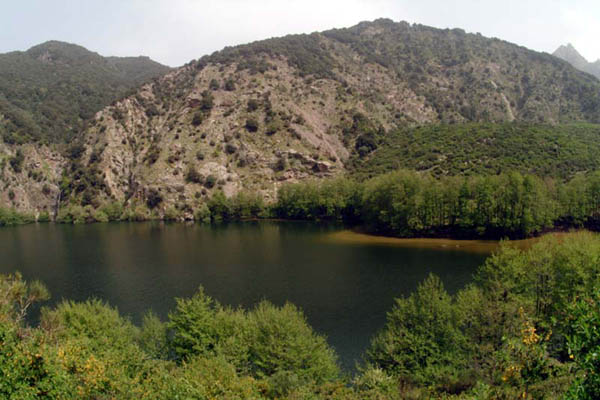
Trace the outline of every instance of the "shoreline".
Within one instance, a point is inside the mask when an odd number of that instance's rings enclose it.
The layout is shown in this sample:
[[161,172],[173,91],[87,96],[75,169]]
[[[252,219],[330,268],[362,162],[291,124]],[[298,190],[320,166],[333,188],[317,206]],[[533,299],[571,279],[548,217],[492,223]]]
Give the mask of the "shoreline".
[[[232,223],[259,223],[263,222],[284,223],[305,223],[325,226],[338,225],[340,230],[325,235],[324,241],[343,244],[364,245],[375,245],[406,248],[418,248],[445,251],[465,251],[486,254],[491,254],[500,247],[502,242],[507,242],[521,249],[526,249],[544,237],[550,235],[563,235],[582,231],[593,232],[584,228],[574,228],[568,229],[562,228],[550,229],[527,238],[513,239],[508,238],[498,239],[455,237],[446,235],[434,236],[421,236],[409,237],[387,236],[364,231],[360,226],[350,227],[334,221],[311,221],[276,218],[248,218],[239,220],[205,223],[190,221],[177,221],[157,219],[151,219],[139,221],[122,221],[94,222],[90,224],[137,223],[149,223],[195,225],[218,225]],[[91,223],[77,224],[68,224],[52,221],[32,221],[19,224],[0,226],[0,229],[29,225],[45,224],[68,225],[87,225]]]

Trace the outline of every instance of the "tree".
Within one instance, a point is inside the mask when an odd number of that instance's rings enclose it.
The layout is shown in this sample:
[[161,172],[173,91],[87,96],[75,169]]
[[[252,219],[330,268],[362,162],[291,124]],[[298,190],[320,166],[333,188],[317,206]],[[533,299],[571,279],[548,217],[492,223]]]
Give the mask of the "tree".
[[444,289],[443,285],[438,277],[430,275],[410,297],[397,299],[393,308],[388,314],[385,329],[375,337],[367,354],[367,361],[374,366],[394,375],[402,381],[422,385],[453,384],[460,379],[461,371],[465,370],[467,365],[467,352],[466,339],[458,327],[458,318],[451,298]]
[[575,364],[578,372],[566,398],[576,400],[600,399],[600,290],[595,289],[592,294],[578,299],[568,307],[568,316],[569,321],[567,338],[569,357]]

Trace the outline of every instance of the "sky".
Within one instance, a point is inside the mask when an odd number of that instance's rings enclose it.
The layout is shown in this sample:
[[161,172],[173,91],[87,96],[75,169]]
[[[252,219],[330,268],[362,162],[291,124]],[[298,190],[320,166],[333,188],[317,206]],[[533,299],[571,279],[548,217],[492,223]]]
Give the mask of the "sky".
[[383,18],[444,28],[459,28],[489,37],[497,37],[539,51],[552,52],[561,44],[571,43],[589,61],[600,59],[600,0],[310,0],[17,0],[0,0],[0,53],[25,49],[48,40],[60,40],[81,45],[104,56],[130,56],[145,55],[168,66],[178,66],[225,47],[293,33],[304,33],[351,26],[361,21]]

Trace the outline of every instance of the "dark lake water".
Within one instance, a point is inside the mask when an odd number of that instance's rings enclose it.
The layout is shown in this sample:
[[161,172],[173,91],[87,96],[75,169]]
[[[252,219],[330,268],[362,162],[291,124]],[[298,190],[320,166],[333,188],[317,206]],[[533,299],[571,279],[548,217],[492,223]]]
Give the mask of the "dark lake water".
[[349,370],[359,361],[371,338],[385,323],[386,314],[391,308],[395,297],[410,294],[430,272],[439,275],[450,292],[455,292],[469,282],[476,267],[484,261],[487,252],[452,247],[420,246],[418,241],[404,245],[368,240],[340,240],[340,229],[301,223],[261,222],[248,222],[218,226],[150,223],[97,224],[80,226],[43,224],[0,229],[0,274],[19,270],[26,279],[39,279],[51,290],[53,304],[63,299],[82,300],[92,297],[103,298],[137,323],[149,308],[164,319],[174,307],[174,297],[190,297],[201,284],[210,296],[227,305],[250,307],[264,299],[279,305],[289,301],[301,307],[312,327],[325,336],[338,353],[342,366]]

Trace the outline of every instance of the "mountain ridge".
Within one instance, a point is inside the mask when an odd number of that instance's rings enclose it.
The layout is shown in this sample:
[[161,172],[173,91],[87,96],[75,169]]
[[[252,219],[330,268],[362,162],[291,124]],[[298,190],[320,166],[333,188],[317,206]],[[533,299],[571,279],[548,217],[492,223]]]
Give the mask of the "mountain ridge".
[[[490,39],[458,29],[442,29],[381,19],[347,28],[302,35],[290,35],[223,49],[190,62],[142,85],[133,93],[96,112],[83,131],[77,135],[63,161],[60,181],[54,180],[46,201],[28,200],[27,169],[17,174],[5,163],[4,174],[11,176],[18,191],[12,199],[5,194],[0,201],[18,208],[52,207],[60,193],[63,207],[77,205],[95,208],[112,201],[137,210],[146,218],[169,215],[190,220],[207,200],[221,193],[229,197],[245,191],[272,201],[284,183],[347,174],[363,160],[378,156],[378,148],[387,146],[388,132],[410,135],[420,126],[460,126],[466,123],[487,123],[544,124],[545,138],[541,158],[552,154],[552,127],[564,123],[600,123],[600,82],[558,58],[497,39]],[[499,155],[492,146],[476,146],[479,156],[491,159]],[[595,164],[586,160],[569,167],[569,173],[577,173]],[[442,154],[432,144],[428,157],[443,158],[452,154]],[[522,129],[500,131],[517,140]],[[465,169],[453,163],[439,170]],[[30,182],[41,193],[43,182]],[[585,128],[585,142],[595,133]],[[8,149],[8,157],[16,157],[16,149]],[[415,143],[398,138],[393,143]],[[494,144],[493,138],[483,137],[484,142]],[[414,157],[422,157],[417,149]]]
[[564,60],[568,62],[576,68],[580,70],[591,74],[600,79],[600,58],[594,62],[588,62],[587,59],[580,54],[570,42],[566,45],[562,45],[552,54],[555,56]]
[[166,72],[171,69],[144,57],[104,57],[81,46],[59,41],[46,41],[27,50],[0,54],[0,114],[4,116],[0,124],[0,134],[9,142],[43,141],[48,142],[59,142],[72,139],[83,128],[85,121],[93,117],[94,113],[118,99],[145,82]]

